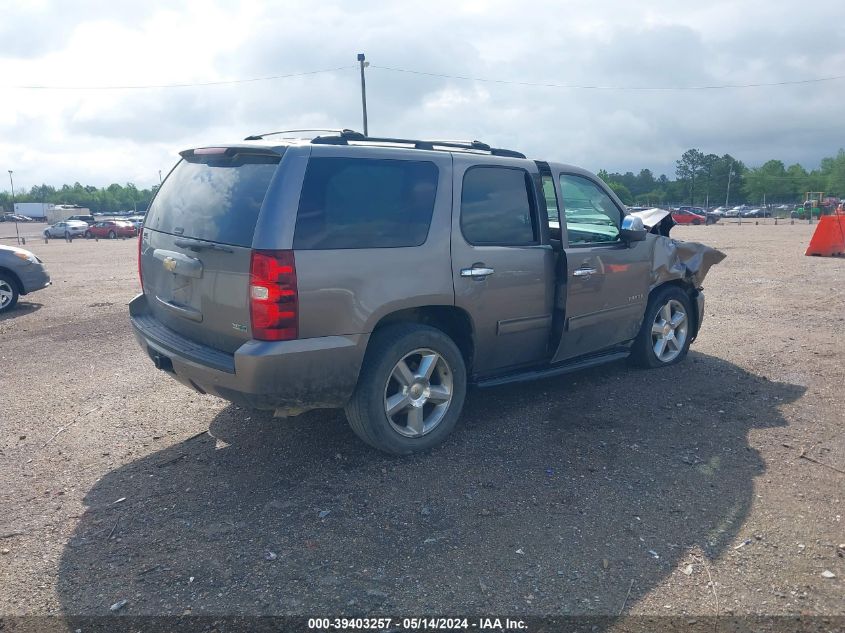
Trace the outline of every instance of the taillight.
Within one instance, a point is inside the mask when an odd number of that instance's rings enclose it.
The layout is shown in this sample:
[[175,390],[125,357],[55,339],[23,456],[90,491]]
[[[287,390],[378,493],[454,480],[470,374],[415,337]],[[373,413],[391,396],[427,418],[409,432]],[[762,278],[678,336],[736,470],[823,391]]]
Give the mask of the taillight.
[[296,339],[298,335],[298,295],[294,255],[293,251],[275,250],[254,250],[251,257],[249,297],[252,333],[253,338],[260,340],[275,341]]
[[143,228],[140,229],[138,235],[138,255],[137,260],[139,281],[141,285],[142,293],[143,291],[143,285],[142,264],[141,260],[142,252],[142,236]]

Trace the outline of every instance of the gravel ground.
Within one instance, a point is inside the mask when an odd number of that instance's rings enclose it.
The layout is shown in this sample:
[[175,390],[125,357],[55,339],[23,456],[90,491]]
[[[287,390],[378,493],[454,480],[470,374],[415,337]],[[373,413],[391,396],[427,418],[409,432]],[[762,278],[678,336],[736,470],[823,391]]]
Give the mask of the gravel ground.
[[[676,369],[633,371],[623,363],[539,382],[470,393],[460,427],[449,443],[431,453],[409,458],[390,458],[361,445],[337,411],[316,411],[286,421],[193,393],[158,371],[139,351],[130,332],[126,304],[138,290],[134,241],[29,241],[31,249],[48,264],[55,285],[23,299],[18,310],[0,318],[0,549],[0,615],[109,614],[109,605],[125,599],[124,614],[538,614],[645,614],[705,616],[718,614],[845,614],[845,559],[836,547],[845,541],[845,425],[843,413],[845,374],[845,259],[803,257],[813,226],[753,225],[676,228],[674,237],[701,240],[729,254],[707,277],[707,317],[689,358]],[[14,227],[0,225],[0,236],[14,235]]]

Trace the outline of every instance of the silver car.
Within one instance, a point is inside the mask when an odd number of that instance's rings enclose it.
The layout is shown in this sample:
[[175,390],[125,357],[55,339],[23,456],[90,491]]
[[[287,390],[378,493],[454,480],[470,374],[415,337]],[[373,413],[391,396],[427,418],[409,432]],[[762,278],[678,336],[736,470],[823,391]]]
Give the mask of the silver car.
[[45,228],[43,232],[44,237],[51,238],[61,238],[70,239],[74,237],[81,236],[88,230],[89,226],[86,222],[78,220],[63,220]]
[[19,297],[51,285],[50,276],[40,259],[29,251],[19,248],[0,245],[0,314],[8,311],[15,307]]

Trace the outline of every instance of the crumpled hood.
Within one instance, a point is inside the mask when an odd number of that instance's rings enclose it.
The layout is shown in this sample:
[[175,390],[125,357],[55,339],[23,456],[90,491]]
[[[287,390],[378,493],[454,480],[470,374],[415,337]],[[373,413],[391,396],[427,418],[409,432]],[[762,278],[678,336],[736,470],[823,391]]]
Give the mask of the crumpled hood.
[[639,217],[641,218],[646,228],[650,230],[656,226],[671,213],[667,210],[658,208],[652,208],[640,211],[630,212],[629,215]]
[[677,279],[688,281],[693,284],[695,288],[700,288],[705,277],[711,267],[725,259],[726,254],[718,250],[700,243],[680,241],[664,236],[657,236],[654,241],[652,257],[651,282],[651,288],[670,280]]

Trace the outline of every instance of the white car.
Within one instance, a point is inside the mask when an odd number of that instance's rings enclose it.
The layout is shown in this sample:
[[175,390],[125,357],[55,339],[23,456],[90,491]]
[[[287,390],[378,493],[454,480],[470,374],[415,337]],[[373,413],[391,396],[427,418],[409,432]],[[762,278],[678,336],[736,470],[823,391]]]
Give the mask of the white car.
[[132,224],[139,232],[143,225],[144,220],[144,216],[135,216],[127,218],[126,222]]
[[77,220],[65,220],[56,223],[44,229],[43,234],[45,238],[57,238],[62,237],[66,239],[84,235],[90,226],[86,222]]

